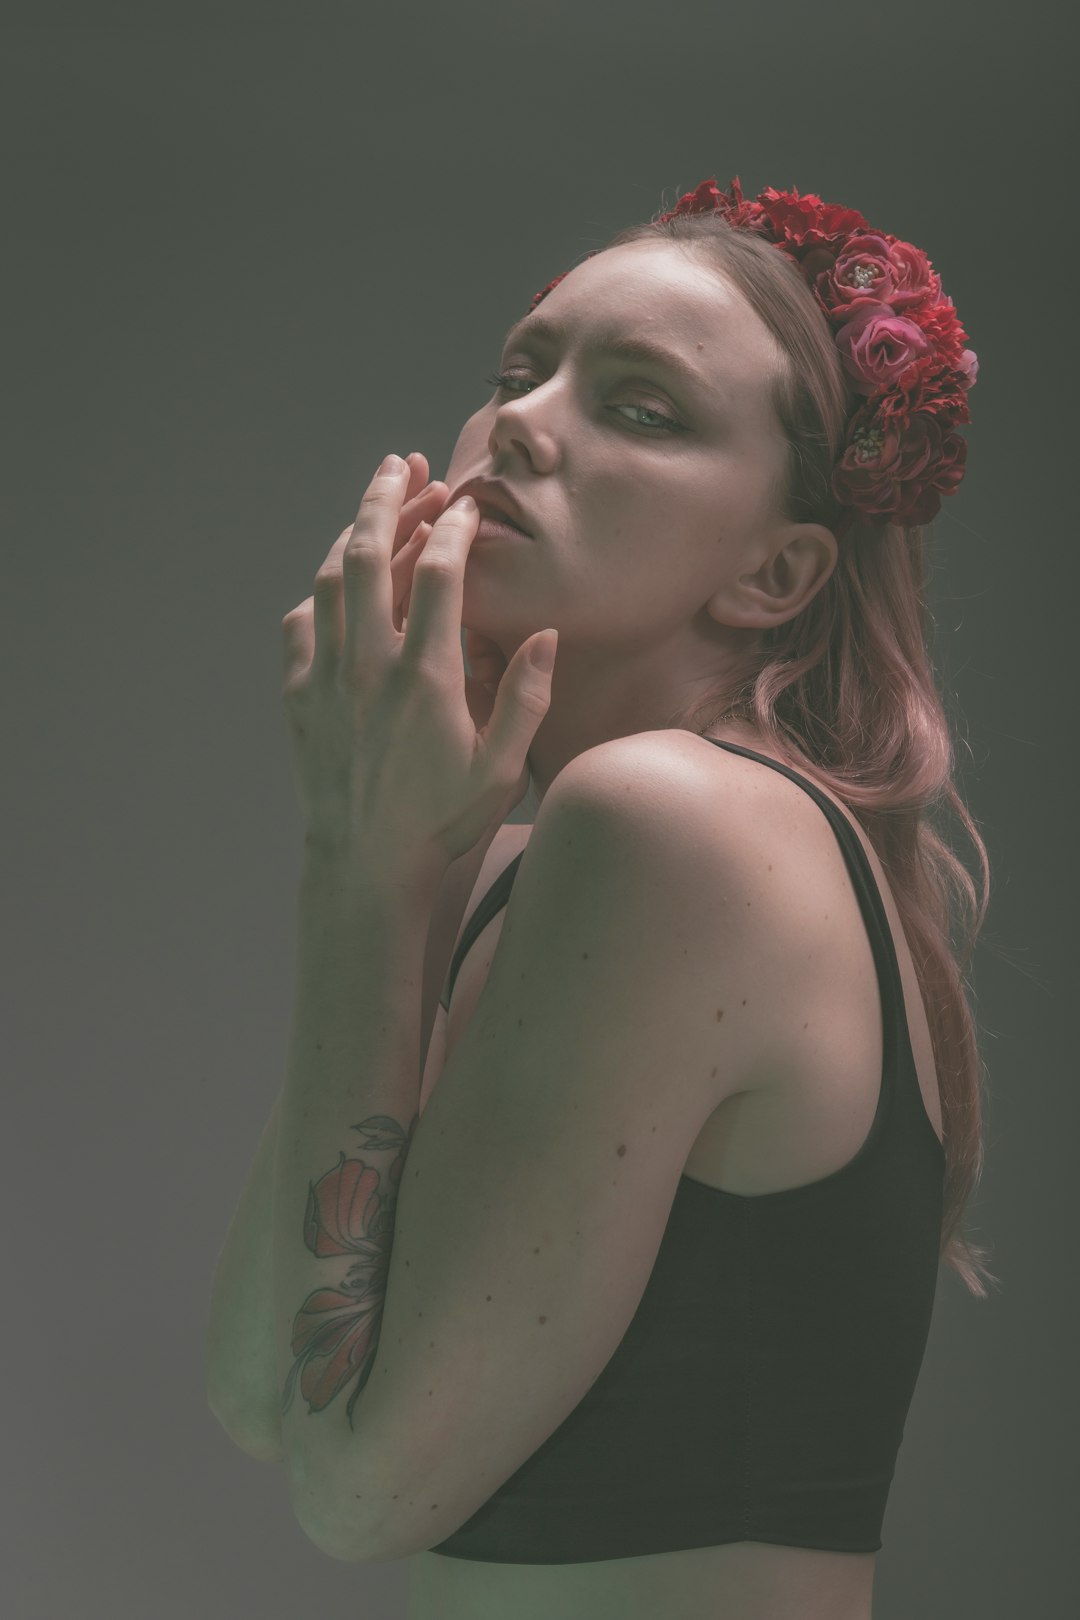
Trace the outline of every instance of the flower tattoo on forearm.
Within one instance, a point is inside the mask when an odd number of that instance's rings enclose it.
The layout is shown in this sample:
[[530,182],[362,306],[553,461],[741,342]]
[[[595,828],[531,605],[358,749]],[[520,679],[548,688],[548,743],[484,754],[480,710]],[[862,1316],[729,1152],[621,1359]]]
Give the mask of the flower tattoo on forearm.
[[409,1148],[420,1114],[415,1115],[407,1131],[388,1115],[374,1115],[351,1128],[361,1133],[361,1146],[370,1153],[398,1149],[384,1176],[363,1159],[340,1155],[339,1164],[310,1185],[302,1235],[307,1248],[315,1257],[353,1256],[343,1283],[315,1288],[305,1299],[292,1324],[291,1349],[295,1359],[286,1379],[281,1406],[282,1416],[290,1409],[298,1378],[300,1391],[311,1413],[324,1409],[346,1385],[356,1380],[346,1410],[351,1427],[353,1407],[369,1376],[377,1350],[393,1235],[398,1189]]

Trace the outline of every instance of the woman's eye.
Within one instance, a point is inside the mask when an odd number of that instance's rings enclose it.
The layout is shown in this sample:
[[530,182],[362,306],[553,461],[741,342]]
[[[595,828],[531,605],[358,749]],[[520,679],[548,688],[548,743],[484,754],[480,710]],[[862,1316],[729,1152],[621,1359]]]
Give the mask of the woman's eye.
[[[645,423],[632,424],[643,428],[658,427],[663,431],[674,432],[682,431],[682,424],[663,413],[644,406],[625,404],[611,408],[615,410],[629,410],[639,412],[657,419],[655,424]],[[512,384],[527,384],[531,379],[518,373],[498,372],[488,376],[485,380],[498,390],[508,390]]]

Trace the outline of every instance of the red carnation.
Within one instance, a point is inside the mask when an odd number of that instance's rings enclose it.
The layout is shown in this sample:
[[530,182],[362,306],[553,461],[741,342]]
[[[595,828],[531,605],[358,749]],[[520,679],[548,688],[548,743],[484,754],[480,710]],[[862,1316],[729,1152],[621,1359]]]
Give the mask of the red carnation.
[[961,323],[950,298],[946,295],[933,304],[912,307],[908,312],[908,316],[926,335],[931,345],[945,363],[959,367],[967,334]]
[[[929,412],[957,424],[964,424],[971,420],[967,395],[969,387],[964,370],[943,361],[939,354],[932,350],[920,358],[898,378],[893,387],[876,401],[879,414],[882,418],[898,417],[907,420],[920,410]],[[971,350],[964,353],[970,353],[977,370],[977,362]]]
[[700,183],[692,192],[684,194],[673,209],[659,216],[659,223],[679,215],[717,212],[733,227],[755,230],[760,228],[763,212],[760,201],[744,199],[739,179],[736,175],[727,193],[717,189],[714,177]]
[[809,193],[801,197],[795,188],[785,193],[768,186],[759,194],[762,205],[777,244],[784,247],[801,263],[809,251],[823,246],[835,254],[843,242],[854,233],[870,229],[868,223],[859,211],[836,204],[825,204],[817,194]]

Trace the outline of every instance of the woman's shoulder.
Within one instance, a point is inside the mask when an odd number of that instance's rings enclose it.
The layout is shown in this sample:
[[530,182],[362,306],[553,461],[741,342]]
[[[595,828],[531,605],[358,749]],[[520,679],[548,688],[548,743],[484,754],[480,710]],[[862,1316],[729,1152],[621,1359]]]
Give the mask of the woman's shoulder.
[[[575,756],[553,781],[584,786],[590,797],[606,795],[613,807],[631,805],[635,812],[654,809],[659,825],[669,825],[698,850],[714,848],[730,857],[743,852],[751,862],[762,852],[763,840],[774,850],[778,836],[789,855],[800,846],[802,857],[836,841],[828,823],[806,786],[808,782],[835,805],[865,845],[867,841],[853,814],[811,763],[791,753],[777,741],[760,737],[751,726],[739,720],[700,734],[676,727],[632,733],[601,743]],[[470,912],[513,859],[524,851],[534,827],[531,822],[504,823],[493,839],[470,900]]]
[[[632,805],[634,814],[648,813],[650,827],[670,828],[676,843],[689,851],[692,864],[712,864],[723,882],[741,874],[755,885],[761,870],[798,877],[805,885],[816,872],[826,884],[843,877],[846,868],[833,827],[811,788],[832,804],[847,822],[877,871],[870,840],[852,812],[813,764],[771,739],[761,738],[747,723],[734,722],[702,734],[676,728],[631,734],[578,757],[587,770],[591,793],[607,794],[613,806]],[[525,843],[510,844],[500,865],[505,866]],[[735,750],[715,745],[734,742]]]
[[734,726],[701,735],[678,727],[631,733],[589,748],[573,758],[553,782],[601,796],[608,795],[613,805],[632,804],[640,809],[655,808],[663,820],[670,811],[677,811],[680,827],[686,814],[700,807],[705,819],[703,827],[715,829],[720,793],[724,792],[724,809],[732,816],[744,805],[752,821],[764,798],[782,801],[798,788],[786,776],[754,759],[715,744],[729,741],[798,771],[803,769],[775,745],[763,741],[746,726]]

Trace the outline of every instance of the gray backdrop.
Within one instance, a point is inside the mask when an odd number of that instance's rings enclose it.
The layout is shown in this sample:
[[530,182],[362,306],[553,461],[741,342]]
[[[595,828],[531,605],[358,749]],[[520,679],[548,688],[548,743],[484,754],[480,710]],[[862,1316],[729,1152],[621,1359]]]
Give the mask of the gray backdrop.
[[992,1084],[987,1172],[972,1218],[1005,1288],[981,1304],[946,1274],[886,1520],[874,1620],[1072,1615],[1076,1472],[1064,1460],[1078,1427],[1064,1368],[1075,1325],[1074,1161],[1077,1129],[1073,978],[1076,589],[1074,327],[1075,141],[1063,5],[777,5],[431,2],[344,8],[233,4],[205,22],[143,10],[7,26],[3,36],[6,466],[4,476],[4,1193],[8,1202],[4,1550],[0,1610],[12,1620],[272,1620],[318,1610],[385,1620],[403,1615],[405,1566],[349,1567],[322,1556],[293,1521],[283,1473],[233,1448],[206,1407],[202,1358],[211,1276],[243,1178],[284,1071],[300,829],[279,703],[281,615],[299,602],[384,452],[423,449],[440,477],[461,421],[483,401],[505,328],[556,272],[707,177],[815,191],[926,249],[956,302],[980,361],[966,481],[932,527],[936,657],[962,737],[959,780],[991,849],[994,900],[972,973]]

